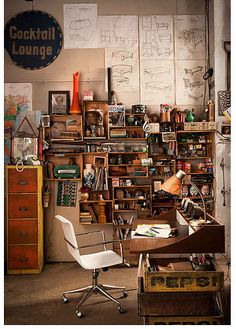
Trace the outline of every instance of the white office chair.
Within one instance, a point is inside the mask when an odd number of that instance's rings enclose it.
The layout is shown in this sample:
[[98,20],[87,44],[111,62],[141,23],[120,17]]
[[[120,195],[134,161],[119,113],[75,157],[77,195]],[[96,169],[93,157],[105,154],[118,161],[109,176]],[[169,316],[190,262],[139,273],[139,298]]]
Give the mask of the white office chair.
[[[119,289],[123,290],[123,297],[127,297],[129,295],[124,287],[120,287],[108,285],[102,285],[98,284],[98,276],[101,268],[105,271],[111,266],[122,264],[124,263],[123,250],[121,242],[118,240],[109,241],[105,241],[105,236],[103,231],[98,231],[79,234],[75,234],[73,226],[71,222],[62,216],[56,215],[55,217],[61,222],[64,234],[64,238],[67,244],[68,250],[69,252],[80,265],[84,268],[92,271],[92,285],[85,287],[73,290],[63,292],[63,300],[65,304],[70,300],[64,295],[76,293],[85,292],[81,299],[76,307],[77,309],[76,313],[79,318],[83,316],[83,314],[80,310],[80,306],[94,293],[99,293],[112,301],[118,305],[118,309],[120,313],[126,313],[125,309],[121,306],[120,302],[111,296],[107,291],[111,289]],[[81,246],[78,246],[77,239],[79,243],[79,236],[84,235],[89,235],[100,234],[102,238],[102,242],[98,243],[94,243]],[[82,255],[80,253],[80,249],[85,248],[92,247],[96,246],[102,246],[103,251]],[[120,246],[121,256],[111,250],[106,250],[106,245],[114,242],[118,242]]]

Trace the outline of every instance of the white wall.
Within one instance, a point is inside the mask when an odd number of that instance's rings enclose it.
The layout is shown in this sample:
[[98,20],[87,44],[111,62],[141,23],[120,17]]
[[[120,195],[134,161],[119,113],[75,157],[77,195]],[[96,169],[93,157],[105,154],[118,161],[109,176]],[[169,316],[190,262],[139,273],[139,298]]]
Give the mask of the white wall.
[[[215,86],[214,91],[216,107],[216,114],[217,130],[221,132],[221,122],[226,121],[224,116],[218,116],[218,107],[217,92],[220,90],[227,90],[226,71],[227,68],[226,63],[227,56],[223,45],[224,41],[231,41],[230,28],[230,0],[213,0],[214,10],[213,14],[214,20],[214,50],[213,54],[215,74]],[[230,243],[231,199],[231,195],[230,191],[231,187],[231,143],[221,143],[217,135],[216,146],[216,160],[215,164],[216,176],[216,217],[221,223],[225,225],[226,233],[226,251],[227,255],[230,255]],[[220,164],[223,157],[225,164],[225,177],[226,199],[226,206],[223,206],[223,196],[221,193],[223,186],[223,173]]]

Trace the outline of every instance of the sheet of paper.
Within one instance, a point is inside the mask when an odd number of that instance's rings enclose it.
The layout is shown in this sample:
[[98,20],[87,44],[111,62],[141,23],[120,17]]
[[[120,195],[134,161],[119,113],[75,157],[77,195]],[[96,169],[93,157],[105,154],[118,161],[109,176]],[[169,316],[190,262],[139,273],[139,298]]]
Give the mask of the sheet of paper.
[[205,15],[176,15],[175,18],[175,55],[176,59],[188,60],[189,59],[205,59],[205,40],[206,36],[205,33]]
[[139,88],[139,76],[138,53],[138,48],[117,47],[115,48],[105,48],[105,64],[106,68],[111,66],[111,81],[112,89],[116,92],[121,92],[119,91],[128,92],[138,92]]
[[204,99],[204,81],[202,77],[205,71],[205,61],[201,60],[180,60],[176,62],[176,104],[187,105],[199,105],[203,103]]
[[64,49],[81,48],[98,48],[97,25],[97,4],[64,4]]
[[164,104],[175,103],[174,75],[174,61],[154,60],[142,60],[140,66],[141,93],[141,103],[144,104],[155,105]]
[[135,234],[139,236],[155,237],[160,238],[168,238],[171,232],[171,229],[169,224],[141,224],[143,225],[138,225],[135,231]]
[[143,16],[139,18],[140,44],[140,60],[147,59],[173,59],[173,17],[166,15],[164,16],[156,15],[154,16]]
[[98,20],[99,48],[117,47],[124,47],[133,48],[138,47],[138,16],[132,16],[124,15],[122,16],[99,16]]

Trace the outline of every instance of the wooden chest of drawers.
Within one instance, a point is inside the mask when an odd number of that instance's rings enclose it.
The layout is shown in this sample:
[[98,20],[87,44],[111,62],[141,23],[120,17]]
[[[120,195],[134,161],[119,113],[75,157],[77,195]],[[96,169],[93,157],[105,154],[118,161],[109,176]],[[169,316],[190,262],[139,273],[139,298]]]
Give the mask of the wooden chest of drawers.
[[25,166],[23,172],[18,172],[15,167],[10,165],[6,167],[6,185],[7,207],[6,211],[7,219],[7,274],[27,274],[40,273],[43,266],[43,222],[42,199],[42,166]]

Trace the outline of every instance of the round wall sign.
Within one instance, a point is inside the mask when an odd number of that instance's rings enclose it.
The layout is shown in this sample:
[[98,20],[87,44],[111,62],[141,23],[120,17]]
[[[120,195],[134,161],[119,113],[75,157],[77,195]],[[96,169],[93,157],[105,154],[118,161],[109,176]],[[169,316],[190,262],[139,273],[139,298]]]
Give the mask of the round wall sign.
[[52,16],[45,12],[34,10],[33,10],[20,13],[10,19],[5,26],[4,36],[5,40],[5,47],[13,63],[22,68],[32,70],[44,68],[50,64],[56,59],[60,52],[62,47],[62,33],[60,25],[57,22]]

